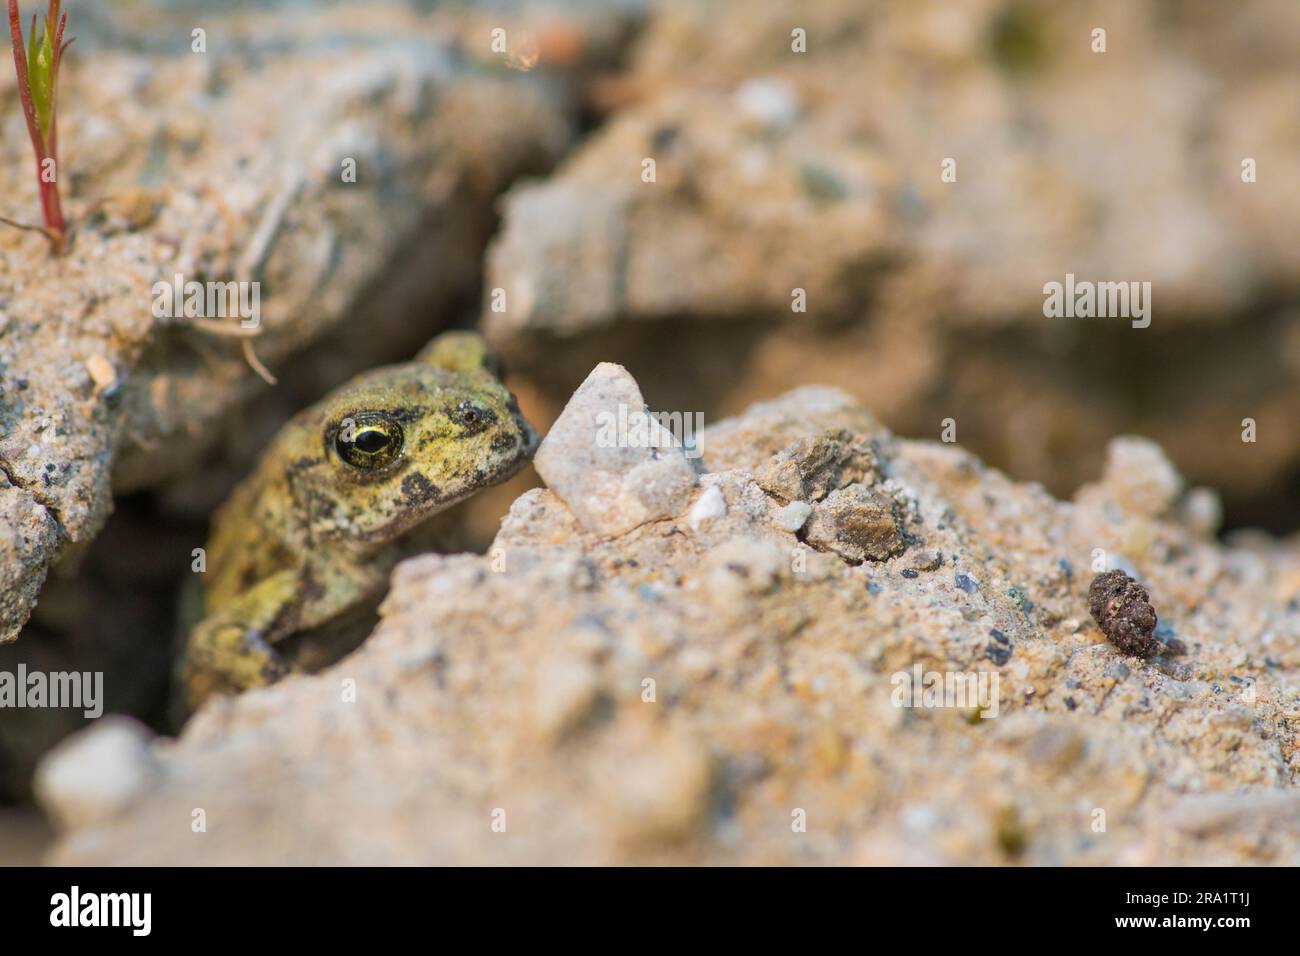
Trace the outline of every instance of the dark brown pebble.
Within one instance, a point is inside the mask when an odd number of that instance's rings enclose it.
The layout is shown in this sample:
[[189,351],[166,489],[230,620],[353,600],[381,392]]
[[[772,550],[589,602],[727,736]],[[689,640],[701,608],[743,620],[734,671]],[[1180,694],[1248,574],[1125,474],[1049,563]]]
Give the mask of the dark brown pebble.
[[1154,636],[1158,618],[1147,591],[1123,571],[1113,570],[1096,575],[1089,590],[1090,609],[1092,616],[1106,637],[1125,654],[1146,659],[1154,657],[1164,649],[1162,642]]

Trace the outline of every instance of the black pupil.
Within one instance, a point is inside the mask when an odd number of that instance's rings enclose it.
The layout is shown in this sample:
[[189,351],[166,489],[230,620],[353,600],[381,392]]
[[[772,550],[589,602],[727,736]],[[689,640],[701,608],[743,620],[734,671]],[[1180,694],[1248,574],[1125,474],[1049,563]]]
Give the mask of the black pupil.
[[383,450],[391,443],[388,435],[378,429],[368,429],[357,434],[355,445],[362,451],[373,454]]

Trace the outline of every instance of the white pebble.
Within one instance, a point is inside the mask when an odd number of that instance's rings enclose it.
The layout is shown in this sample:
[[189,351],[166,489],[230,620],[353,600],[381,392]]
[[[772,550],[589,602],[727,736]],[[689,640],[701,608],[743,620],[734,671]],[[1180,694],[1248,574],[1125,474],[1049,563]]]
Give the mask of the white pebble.
[[796,121],[799,111],[798,96],[788,82],[771,79],[750,80],[738,89],[735,95],[735,104],[739,111],[748,118],[760,123],[767,128],[775,130],[787,129]]
[[1221,527],[1223,519],[1223,510],[1220,496],[1213,489],[1198,487],[1190,490],[1185,497],[1182,506],[1184,523],[1195,533],[1204,538],[1213,538]]
[[799,531],[812,513],[811,505],[802,501],[794,501],[787,505],[779,514],[777,522],[780,527],[793,533]]
[[575,392],[536,453],[533,466],[546,484],[568,507],[583,528],[608,538],[617,537],[648,522],[681,514],[694,495],[698,479],[675,436],[648,413],[638,385],[625,368],[611,363],[600,363]]
[[99,721],[65,741],[47,755],[37,769],[34,786],[39,803],[62,829],[81,828],[110,819],[129,808],[153,787],[159,776],[160,770],[149,744],[152,734],[143,724],[125,717],[113,716]]
[[704,521],[725,516],[727,512],[726,499],[717,485],[711,485],[700,495],[688,514],[688,521],[693,529],[697,529]]

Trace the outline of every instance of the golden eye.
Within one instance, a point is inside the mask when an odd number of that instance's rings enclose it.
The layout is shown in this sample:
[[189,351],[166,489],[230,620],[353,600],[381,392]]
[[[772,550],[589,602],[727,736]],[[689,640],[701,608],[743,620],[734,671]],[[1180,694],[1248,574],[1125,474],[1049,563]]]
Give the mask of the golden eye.
[[361,469],[372,470],[384,467],[395,459],[402,449],[403,435],[401,427],[395,420],[379,413],[365,413],[343,421],[335,437],[335,448],[340,458],[348,464]]

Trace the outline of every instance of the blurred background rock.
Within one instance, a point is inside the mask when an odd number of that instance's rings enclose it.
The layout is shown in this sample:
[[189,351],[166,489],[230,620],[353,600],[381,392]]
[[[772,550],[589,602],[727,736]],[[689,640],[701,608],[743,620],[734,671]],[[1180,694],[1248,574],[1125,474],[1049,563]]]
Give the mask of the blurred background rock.
[[[512,189],[489,258],[487,286],[506,289],[509,309],[483,315],[492,338],[558,402],[598,357],[627,364],[661,406],[728,414],[794,383],[819,382],[846,387],[902,433],[938,439],[943,418],[955,418],[957,441],[1011,473],[1066,495],[1098,468],[1107,439],[1131,431],[1157,439],[1190,478],[1221,490],[1229,524],[1293,530],[1300,515],[1300,311],[1300,129],[1293,120],[1300,108],[1300,8],[1283,0],[1226,6],[1215,2],[824,2],[808,5],[760,1],[657,5],[616,86],[616,113],[544,182]],[[1152,282],[1153,322],[1141,331],[1118,319],[1045,319],[1043,285],[1069,273],[1082,279]],[[645,185],[638,176],[642,156],[656,159],[657,184]],[[1241,446],[1242,418],[1258,422],[1258,443]],[[806,29],[808,53],[791,52],[791,30]],[[807,290],[807,314],[790,309],[795,288]],[[1107,52],[1092,53],[1092,30],[1106,29]],[[1242,160],[1256,162],[1259,181],[1242,183]],[[944,159],[956,160],[957,182],[940,181]]]

